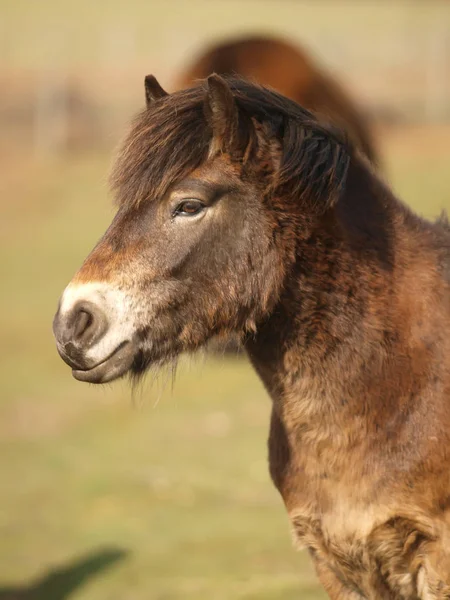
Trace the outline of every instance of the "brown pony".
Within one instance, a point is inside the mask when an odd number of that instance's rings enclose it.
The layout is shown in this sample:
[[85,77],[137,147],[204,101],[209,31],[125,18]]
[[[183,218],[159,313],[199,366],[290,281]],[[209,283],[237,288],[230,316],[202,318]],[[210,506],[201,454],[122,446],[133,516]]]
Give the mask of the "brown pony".
[[374,164],[378,164],[378,155],[367,123],[352,99],[346,94],[335,80],[321,69],[304,50],[283,40],[264,36],[255,36],[236,39],[213,46],[202,54],[182,73],[177,82],[177,87],[182,88],[191,86],[196,80],[204,78],[213,73],[224,75],[238,75],[272,88],[303,106],[321,115],[347,130],[350,136]]
[[411,212],[375,174],[367,160],[340,134],[286,97],[246,82],[212,76],[194,88],[167,95],[151,76],[146,81],[148,109],[138,116],[118,158],[111,178],[119,209],[111,225],[64,292],[53,326],[59,351],[78,380],[96,383],[110,381],[128,372],[137,376],[150,367],[202,346],[213,336],[238,333],[273,402],[269,447],[271,475],[284,500],[298,542],[308,548],[324,587],[332,599],[450,599],[450,236],[447,222],[428,223]]

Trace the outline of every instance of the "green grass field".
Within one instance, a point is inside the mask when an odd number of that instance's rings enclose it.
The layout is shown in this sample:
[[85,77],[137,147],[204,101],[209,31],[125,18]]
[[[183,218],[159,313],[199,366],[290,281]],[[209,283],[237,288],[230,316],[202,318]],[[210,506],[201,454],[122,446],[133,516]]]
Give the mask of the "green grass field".
[[[101,388],[76,382],[55,351],[50,324],[60,293],[92,245],[103,232],[112,215],[105,182],[110,156],[86,156],[41,164],[4,160],[0,171],[0,268],[3,289],[0,298],[0,464],[1,476],[0,513],[0,599],[72,600],[265,599],[324,598],[306,554],[293,551],[287,520],[280,498],[269,480],[265,455],[270,401],[245,360],[187,360],[182,362],[173,390],[170,373],[151,376],[134,397],[125,382]],[[380,132],[389,178],[404,198],[427,216],[450,206],[449,131],[437,130]]]

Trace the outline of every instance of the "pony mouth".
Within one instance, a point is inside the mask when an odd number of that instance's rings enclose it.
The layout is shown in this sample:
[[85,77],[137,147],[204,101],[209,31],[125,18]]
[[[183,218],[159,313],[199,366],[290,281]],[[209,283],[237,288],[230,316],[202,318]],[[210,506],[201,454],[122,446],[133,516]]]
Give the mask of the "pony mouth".
[[72,376],[79,381],[97,384],[101,384],[113,381],[126,374],[132,366],[136,355],[136,349],[134,345],[131,341],[124,341],[105,359],[93,367],[85,370],[81,369],[72,369]]

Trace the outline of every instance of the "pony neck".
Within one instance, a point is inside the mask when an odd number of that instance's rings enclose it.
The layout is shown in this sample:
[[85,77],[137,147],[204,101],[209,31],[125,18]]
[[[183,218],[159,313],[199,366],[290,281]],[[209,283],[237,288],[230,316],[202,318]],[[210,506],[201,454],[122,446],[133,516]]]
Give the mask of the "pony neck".
[[[246,347],[250,359],[274,401],[275,409],[288,428],[306,428],[314,426],[325,431],[337,441],[339,429],[345,421],[347,433],[350,421],[357,419],[356,436],[369,434],[374,427],[381,427],[401,412],[409,398],[408,391],[414,383],[411,379],[425,368],[414,351],[416,340],[410,339],[413,322],[419,323],[426,308],[427,282],[434,254],[427,241],[432,226],[416,217],[400,203],[362,161],[354,158],[349,170],[346,190],[337,205],[327,213],[308,238],[298,244],[297,257],[276,307],[252,339],[247,340]],[[411,299],[408,285],[413,279],[425,283],[420,290],[415,283],[416,297]],[[404,395],[398,393],[398,379],[403,383]],[[415,258],[418,252],[422,253],[419,261]]]

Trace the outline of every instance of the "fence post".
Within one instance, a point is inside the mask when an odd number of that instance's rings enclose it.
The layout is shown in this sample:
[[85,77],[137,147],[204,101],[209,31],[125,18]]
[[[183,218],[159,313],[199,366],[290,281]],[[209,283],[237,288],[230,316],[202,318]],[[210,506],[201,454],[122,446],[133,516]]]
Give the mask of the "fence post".
[[66,149],[68,138],[68,107],[67,78],[65,72],[59,69],[39,71],[36,87],[36,94],[34,110],[34,145],[35,153],[41,157],[54,157]]
[[428,37],[426,47],[425,102],[425,119],[434,122],[444,119],[446,115],[448,88],[447,80],[449,75],[448,70],[448,29],[444,19],[437,12],[433,17],[431,24],[428,30]]

